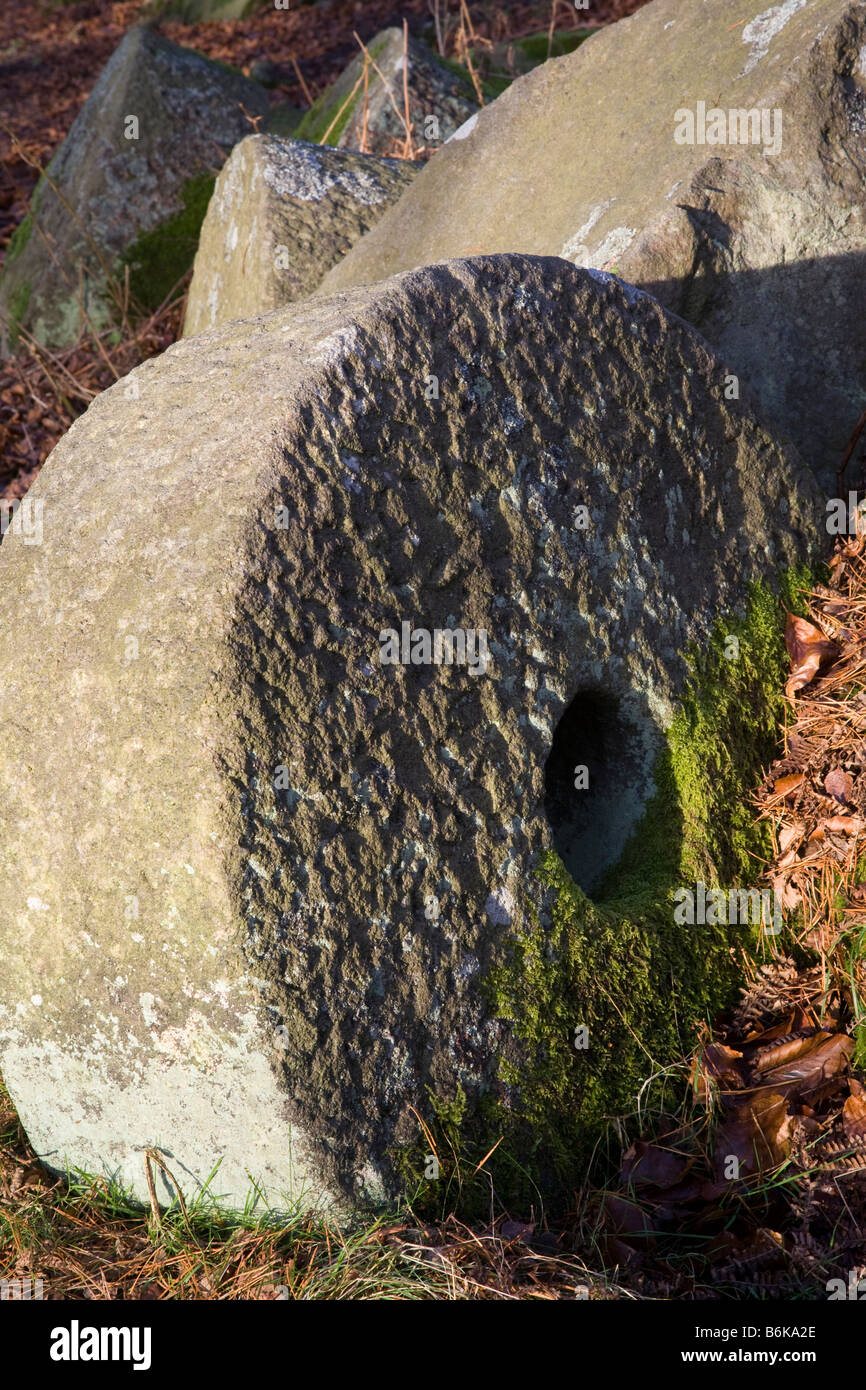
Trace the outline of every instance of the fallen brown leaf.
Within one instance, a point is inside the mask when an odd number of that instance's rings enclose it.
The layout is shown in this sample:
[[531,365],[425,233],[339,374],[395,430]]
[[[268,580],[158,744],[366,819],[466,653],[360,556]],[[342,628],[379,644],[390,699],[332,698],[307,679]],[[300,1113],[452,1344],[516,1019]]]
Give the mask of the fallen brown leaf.
[[774,894],[784,910],[791,910],[800,905],[801,895],[783,875],[779,875],[773,878],[772,886]]
[[785,1090],[800,1087],[809,1091],[821,1083],[844,1072],[854,1048],[854,1041],[845,1034],[835,1034],[828,1038],[824,1032],[812,1039],[817,1045],[794,1060],[762,1072],[762,1083],[777,1088],[784,1086]]
[[629,1148],[623,1158],[621,1176],[624,1183],[639,1186],[649,1185],[664,1189],[671,1188],[681,1181],[695,1160],[673,1151],[637,1140]]
[[834,833],[840,833],[848,835],[855,835],[860,834],[864,826],[863,820],[859,817],[840,814],[831,818],[823,819],[817,828]]
[[647,1214],[638,1203],[612,1192],[604,1193],[603,1204],[603,1212],[607,1226],[619,1235],[647,1237],[652,1233],[652,1225]]
[[805,823],[797,821],[791,824],[783,824],[779,831],[779,844],[781,853],[785,853],[794,842],[796,840],[801,837],[805,829]]
[[825,832],[822,825],[818,825],[811,834],[802,851],[802,859],[814,857],[823,853],[824,847],[823,843],[825,836]]
[[795,692],[803,688],[813,680],[822,666],[839,655],[837,645],[829,640],[821,629],[804,619],[788,613],[784,640],[793,666],[785,688],[786,696],[791,700]]
[[736,1158],[738,1166],[738,1175],[753,1174],[765,1167],[775,1167],[786,1158],[790,1147],[790,1129],[786,1096],[780,1092],[759,1090],[738,1101],[717,1131],[713,1160],[713,1167],[717,1182],[730,1181],[728,1166],[730,1158]]
[[603,1249],[606,1264],[613,1268],[620,1266],[628,1267],[640,1264],[644,1257],[643,1252],[626,1242],[615,1237],[605,1236],[603,1244]]
[[525,1223],[517,1221],[505,1221],[500,1229],[499,1234],[502,1239],[507,1242],[518,1240],[524,1241],[528,1239],[535,1233],[536,1223]]
[[745,1083],[745,1070],[740,1064],[743,1054],[721,1043],[711,1042],[696,1056],[692,1066],[691,1083],[697,1096],[704,1100],[710,1095],[712,1082],[719,1084],[725,1089],[741,1090]]
[[850,1093],[844,1104],[842,1114],[844,1131],[846,1139],[853,1142],[866,1137],[866,1090],[853,1076],[849,1081]]
[[[816,1045],[814,1037],[791,1039],[786,1042],[760,1049],[753,1060],[755,1072],[759,1074],[769,1071],[799,1058],[814,1050]],[[827,1034],[822,1034],[821,1039],[825,1038]]]
[[853,792],[854,785],[852,777],[846,772],[840,769],[833,769],[826,775],[824,782],[824,787],[828,794],[846,806],[850,803]]

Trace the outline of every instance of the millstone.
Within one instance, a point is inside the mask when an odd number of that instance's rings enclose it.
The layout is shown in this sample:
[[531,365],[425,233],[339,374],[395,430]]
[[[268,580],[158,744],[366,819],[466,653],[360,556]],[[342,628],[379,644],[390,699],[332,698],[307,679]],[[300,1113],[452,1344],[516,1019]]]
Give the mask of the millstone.
[[[726,370],[697,335],[644,294],[560,260],[511,255],[440,264],[374,286],[214,329],[175,345],[99,396],[55,449],[28,496],[43,538],[8,533],[0,551],[5,618],[0,646],[0,721],[8,754],[0,771],[0,1068],[32,1142],[47,1163],[114,1173],[145,1200],[145,1150],[154,1146],[189,1193],[222,1161],[212,1191],[238,1206],[254,1178],[273,1201],[341,1202],[395,1191],[394,1150],[412,1137],[429,1092],[519,1113],[521,1050],[510,1023],[491,1006],[486,983],[515,938],[549,931],[552,898],[534,868],[554,844],[588,892],[620,853],[654,789],[654,764],[686,673],[683,649],[744,603],[750,583],[795,562],[814,542],[814,486],[796,455],[773,442],[744,401],[725,399]],[[575,765],[589,767],[589,788],[573,791]],[[699,963],[707,945],[698,937],[682,946]]]

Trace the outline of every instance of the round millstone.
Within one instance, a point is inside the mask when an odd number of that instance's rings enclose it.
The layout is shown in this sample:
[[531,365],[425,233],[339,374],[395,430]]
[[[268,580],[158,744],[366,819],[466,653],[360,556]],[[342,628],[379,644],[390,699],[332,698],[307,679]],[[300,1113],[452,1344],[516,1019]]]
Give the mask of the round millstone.
[[519,1113],[521,1048],[511,1023],[492,1006],[488,982],[517,936],[550,929],[551,893],[534,869],[553,846],[588,893],[620,854],[654,790],[654,768],[686,674],[683,648],[704,641],[718,617],[743,607],[751,583],[797,561],[814,541],[815,488],[795,455],[773,442],[744,402],[725,399],[726,370],[691,329],[630,287],[555,259],[505,255],[439,264],[364,289],[223,326],[177,344],[98,397],[55,449],[29,494],[29,526],[7,534],[0,553],[5,618],[0,646],[0,715],[6,752],[0,778],[0,1068],[35,1148],[48,1164],[111,1172],[145,1198],[145,1150],[154,1147],[189,1194],[221,1163],[210,1191],[240,1206],[254,1178],[271,1201],[341,1202],[395,1191],[394,1151],[416,1134],[413,1110],[461,1088],[470,1117],[485,1100]]

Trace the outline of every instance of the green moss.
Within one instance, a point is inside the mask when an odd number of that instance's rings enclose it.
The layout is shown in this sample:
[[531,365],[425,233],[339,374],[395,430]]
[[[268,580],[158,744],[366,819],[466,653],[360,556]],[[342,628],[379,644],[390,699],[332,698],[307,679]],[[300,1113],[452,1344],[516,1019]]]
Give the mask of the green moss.
[[552,57],[561,57],[574,51],[595,31],[589,30],[578,30],[576,31],[555,33],[551,44],[547,31],[541,31],[513,41],[514,46],[530,64],[537,65]]
[[286,138],[297,138],[297,132],[304,114],[296,108],[288,104],[280,104],[271,108],[264,127],[267,133]]
[[26,280],[20,284],[18,288],[10,297],[8,304],[8,312],[10,324],[9,333],[10,346],[14,346],[20,335],[20,326],[23,322],[29,306],[32,286],[30,281]]
[[16,229],[8,245],[4,264],[8,267],[22,254],[30,238],[33,225],[29,212]]
[[[34,225],[33,217],[38,211],[42,201],[49,186],[44,174],[40,174],[38,181],[30,200],[30,209],[13,234],[7,247],[4,263],[4,270],[20,257],[28,243],[32,234]],[[53,159],[47,171],[50,175]]]
[[[351,100],[344,98],[345,108],[335,121],[336,112],[340,110],[339,105],[334,103],[329,90],[321,95],[303,116],[296,129],[294,138],[317,144],[323,143],[325,134],[328,134],[328,145],[336,146],[342,133],[351,117],[358,96]],[[333,128],[329,130],[333,121]]]
[[130,288],[133,299],[140,309],[146,312],[157,309],[191,267],[197,250],[201,227],[215,185],[215,175],[204,174],[187,180],[182,191],[183,209],[173,217],[152,230],[143,234],[122,259],[130,268]]
[[[654,772],[657,791],[619,861],[590,900],[573,881],[554,851],[547,854],[537,873],[553,892],[552,927],[538,924],[510,943],[509,956],[494,969],[488,988],[493,1013],[511,1022],[513,1045],[500,1061],[499,1075],[518,1099],[509,1107],[489,1096],[478,1132],[465,1132],[463,1157],[452,1140],[451,1186],[499,1138],[502,1142],[489,1164],[502,1200],[526,1203],[537,1183],[543,1192],[569,1192],[584,1181],[591,1155],[612,1116],[633,1113],[641,1087],[689,1054],[698,1022],[713,1019],[732,998],[738,981],[738,948],[759,948],[761,928],[751,925],[679,925],[674,921],[675,891],[699,883],[726,888],[756,886],[768,845],[765,828],[756,825],[748,796],[778,746],[785,664],[784,607],[803,612],[799,592],[813,581],[806,570],[786,574],[778,596],[763,585],[754,586],[744,618],[718,625],[709,644],[688,654],[690,677]],[[575,1047],[575,1029],[588,1029],[588,1048]],[[477,1180],[468,1189],[473,1202],[484,1194]]]
[[[485,74],[482,65],[483,55],[473,52],[471,56],[486,101],[495,100],[513,79],[514,74],[503,75],[494,73]],[[473,82],[466,66],[453,59],[443,57],[437,54],[436,61],[441,65],[447,68],[460,79],[464,89],[464,95],[470,100],[477,102],[477,93]]]

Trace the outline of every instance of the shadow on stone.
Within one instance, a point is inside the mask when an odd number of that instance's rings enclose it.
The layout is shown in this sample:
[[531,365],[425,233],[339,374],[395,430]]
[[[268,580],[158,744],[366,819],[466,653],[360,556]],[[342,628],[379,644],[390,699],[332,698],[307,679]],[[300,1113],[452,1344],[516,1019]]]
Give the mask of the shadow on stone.
[[[866,256],[861,251],[803,259],[779,266],[754,269],[732,266],[718,219],[705,210],[683,209],[701,238],[691,272],[677,278],[643,278],[639,287],[698,329],[737,378],[741,393],[752,396],[758,413],[778,436],[791,438],[827,493],[835,495],[837,470],[866,399],[866,330],[862,316],[854,307],[858,296],[840,294],[840,286],[862,286],[866,277]],[[853,459],[844,483],[855,487],[863,485],[863,465],[858,456]]]

